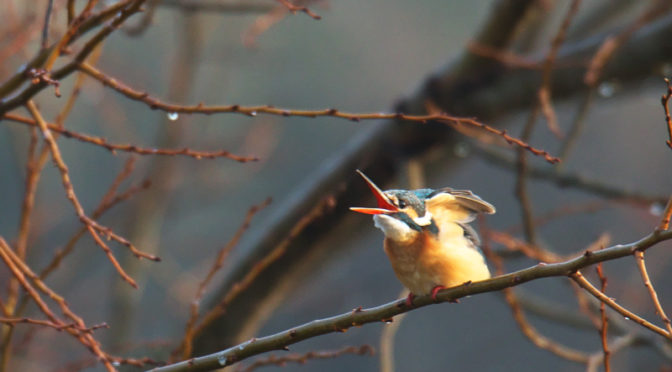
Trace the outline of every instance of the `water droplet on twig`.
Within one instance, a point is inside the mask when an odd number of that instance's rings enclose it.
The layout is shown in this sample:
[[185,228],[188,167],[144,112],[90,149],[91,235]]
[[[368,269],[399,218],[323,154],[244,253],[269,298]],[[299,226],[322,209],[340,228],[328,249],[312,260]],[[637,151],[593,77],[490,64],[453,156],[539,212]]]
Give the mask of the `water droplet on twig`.
[[664,208],[662,204],[656,202],[656,203],[651,204],[651,205],[649,209],[649,213],[654,216],[659,217],[663,214],[664,210]]
[[609,98],[613,96],[615,92],[616,88],[614,83],[609,81],[603,81],[598,87],[598,93],[601,97],[605,98]]
[[167,114],[167,118],[172,121],[176,121],[179,117],[179,114],[176,112],[171,112]]
[[465,158],[469,155],[471,150],[469,144],[468,144],[464,142],[460,142],[455,145],[453,149],[454,155],[460,158]]

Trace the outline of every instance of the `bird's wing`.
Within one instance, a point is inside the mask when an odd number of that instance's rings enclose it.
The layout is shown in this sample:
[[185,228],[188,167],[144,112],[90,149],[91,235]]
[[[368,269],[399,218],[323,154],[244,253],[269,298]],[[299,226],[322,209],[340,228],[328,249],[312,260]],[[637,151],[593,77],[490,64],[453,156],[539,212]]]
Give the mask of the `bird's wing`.
[[464,207],[478,213],[494,214],[496,210],[494,206],[480,198],[478,195],[476,195],[469,190],[450,190],[449,193],[453,195],[458,203]]
[[429,196],[425,202],[428,209],[438,223],[443,222],[454,222],[467,223],[473,221],[477,213],[485,213],[490,214],[495,213],[495,208],[490,204],[468,190],[455,190],[448,188],[437,190],[434,194]]

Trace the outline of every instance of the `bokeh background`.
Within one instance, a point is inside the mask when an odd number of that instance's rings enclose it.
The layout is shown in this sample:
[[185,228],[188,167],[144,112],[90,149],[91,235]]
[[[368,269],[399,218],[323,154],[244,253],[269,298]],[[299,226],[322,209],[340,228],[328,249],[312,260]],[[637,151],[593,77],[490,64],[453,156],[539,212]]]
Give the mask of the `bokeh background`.
[[[200,305],[207,309],[222,282],[254,247],[258,239],[290,206],[297,190],[305,187],[316,173],[377,122],[236,115],[180,115],[175,121],[88,78],[65,127],[118,142],[160,147],[187,147],[204,150],[226,149],[237,154],[259,156],[259,162],[241,164],[225,159],[205,160],[140,157],[129,184],[150,177],[153,187],[113,210],[100,220],[144,249],[161,255],[162,263],[138,262],[120,247],[114,250],[141,286],[135,291],[122,281],[93,241],[86,236],[49,281],[90,324],[107,322],[112,329],[97,331],[104,344],[123,354],[165,356],[182,334],[194,293],[218,251],[231,238],[250,206],[272,196],[273,204],[259,212]],[[317,21],[301,13],[289,14],[256,38],[253,46],[244,40],[263,15],[189,11],[165,5],[157,7],[150,26],[138,35],[118,31],[105,44],[97,67],[131,86],[167,100],[182,103],[269,105],[307,109],[334,107],[351,112],[392,111],[396,102],[415,93],[427,77],[461,55],[487,19],[494,1],[362,1],[341,0],[308,4],[322,19]],[[316,243],[316,253],[271,286],[277,292],[254,327],[241,339],[273,333],[316,319],[397,299],[401,289],[382,250],[382,235],[365,215],[338,217]],[[665,133],[660,97],[665,89],[662,77],[672,61],[663,61],[647,75],[623,82],[611,79],[600,85],[575,148],[563,166],[567,172],[578,173],[620,189],[635,190],[655,197],[669,195],[672,185],[669,148],[664,145]],[[394,345],[397,371],[465,371],[578,371],[586,368],[534,347],[521,333],[500,293],[489,293],[464,299],[460,304],[443,304],[411,311],[401,323]],[[659,220],[661,205],[612,200],[540,180],[529,181],[534,214],[544,215],[560,208],[604,201],[594,212],[562,217],[538,229],[541,242],[560,254],[579,252],[607,231],[613,243],[630,243],[649,233]],[[417,158],[428,187],[468,188],[496,206],[499,212],[486,220],[491,229],[503,230],[520,224],[520,209],[514,193],[515,173],[490,162],[471,138],[462,136]],[[41,268],[79,227],[55,168],[48,164],[39,185],[28,262]],[[0,129],[0,234],[10,240],[16,236],[23,193],[28,130],[20,125],[1,122]],[[113,155],[103,149],[64,138],[58,140],[80,201],[90,210],[95,206],[129,155]],[[81,346],[60,333],[40,329],[25,346],[16,348],[10,371],[53,370],[88,356]],[[605,264],[609,282],[608,294],[650,319],[657,320],[632,258]],[[364,344],[378,345],[384,322],[304,341],[290,348],[298,352]],[[531,314],[531,321],[541,332],[562,343],[591,352],[600,351],[598,332],[589,327],[578,329]],[[550,301],[560,310],[577,314],[577,305],[567,278],[549,278],[524,285],[521,289],[534,302]],[[377,356],[349,356],[282,367],[287,371],[376,371],[380,364]],[[614,371],[657,370],[671,362],[649,347],[635,347],[614,354]],[[671,309],[669,242],[649,251],[647,262],[665,308]],[[540,7],[550,14],[528,54],[544,53],[569,3],[549,1]],[[567,43],[630,24],[649,3],[631,1],[618,16],[570,38]],[[554,101],[561,129],[567,131],[583,97],[579,93]],[[1,0],[22,15],[33,14],[36,20],[19,32],[40,32],[43,5]],[[487,122],[519,134],[529,111],[516,109]],[[541,121],[530,142],[555,154],[562,144]],[[6,59],[0,68],[4,80],[34,53],[38,43]],[[46,90],[36,98],[47,118],[53,118],[63,103]],[[384,188],[405,188],[410,184],[406,165],[402,164]],[[63,2],[57,2],[52,38],[63,32]],[[592,1],[583,3],[576,23],[604,3]],[[527,267],[534,262],[519,258],[507,262],[507,270]],[[61,90],[68,93],[74,78],[63,80]],[[532,159],[534,166],[550,168],[549,164]],[[334,208],[344,211],[351,205],[343,202]],[[9,274],[2,268],[0,278],[4,284]],[[250,290],[242,295],[253,299],[257,294]]]

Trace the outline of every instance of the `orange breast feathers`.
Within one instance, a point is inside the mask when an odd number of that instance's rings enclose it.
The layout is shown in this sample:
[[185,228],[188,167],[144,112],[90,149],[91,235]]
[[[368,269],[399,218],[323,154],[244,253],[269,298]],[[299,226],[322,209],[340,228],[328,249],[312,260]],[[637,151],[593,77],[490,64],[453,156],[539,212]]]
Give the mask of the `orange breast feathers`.
[[384,248],[398,279],[414,294],[429,294],[435,286],[453,287],[469,281],[478,281],[490,278],[490,273],[482,255],[475,249],[467,239],[463,237],[441,242],[425,233],[426,234],[418,234],[418,239],[410,244],[401,244],[390,239],[385,239]]
[[482,255],[474,245],[474,241],[465,235],[465,231],[462,224],[469,222],[473,219],[474,209],[466,207],[452,195],[448,194],[438,199],[433,198],[428,200],[427,207],[437,225],[439,231],[438,236],[426,231],[417,234],[412,240],[402,241],[386,238],[384,242],[384,249],[390,260],[396,275],[401,282],[414,294],[429,294],[435,286],[450,287],[460,285],[466,282],[484,280],[490,278],[490,273]]

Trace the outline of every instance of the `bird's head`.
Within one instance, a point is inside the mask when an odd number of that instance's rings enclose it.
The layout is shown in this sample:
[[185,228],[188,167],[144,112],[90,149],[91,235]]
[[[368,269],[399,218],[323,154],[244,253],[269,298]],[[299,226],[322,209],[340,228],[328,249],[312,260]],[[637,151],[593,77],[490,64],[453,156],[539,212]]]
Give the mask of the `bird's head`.
[[387,238],[400,242],[414,241],[418,234],[425,232],[438,235],[438,228],[425,203],[426,197],[435,191],[430,189],[411,190],[391,190],[383,191],[361,171],[356,171],[361,175],[376,198],[378,204],[377,208],[351,207],[350,209],[356,212],[373,215],[375,226],[382,230]]

